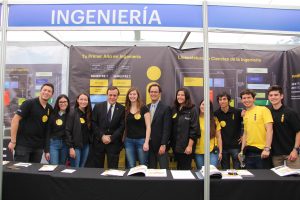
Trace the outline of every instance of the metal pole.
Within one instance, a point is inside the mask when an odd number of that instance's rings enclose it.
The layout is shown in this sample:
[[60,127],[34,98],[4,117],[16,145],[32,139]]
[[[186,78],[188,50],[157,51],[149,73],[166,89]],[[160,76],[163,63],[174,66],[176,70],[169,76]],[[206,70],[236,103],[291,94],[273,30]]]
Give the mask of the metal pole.
[[204,173],[205,173],[204,184],[204,200],[209,200],[210,198],[210,178],[209,174],[210,160],[210,153],[209,149],[210,145],[210,115],[209,110],[210,112],[209,93],[209,58],[208,37],[208,9],[206,0],[204,0],[202,5],[203,15],[203,54],[204,76],[204,102],[205,108],[204,115],[205,127],[204,125],[205,131],[205,133],[201,133],[205,138],[205,155],[204,164],[205,168]]
[[181,50],[183,47],[186,41],[191,33],[192,32],[187,32],[184,39],[181,44],[179,48]]
[[2,165],[3,161],[3,144],[4,126],[4,122],[3,124],[4,118],[4,101],[3,103],[4,97],[4,76],[5,72],[6,56],[7,33],[7,13],[8,8],[7,4],[7,0],[4,0],[2,6],[3,7],[2,12],[2,29],[1,48],[1,56],[0,75],[1,84],[0,89],[0,138],[0,186],[0,199],[2,199],[2,195],[3,167]]

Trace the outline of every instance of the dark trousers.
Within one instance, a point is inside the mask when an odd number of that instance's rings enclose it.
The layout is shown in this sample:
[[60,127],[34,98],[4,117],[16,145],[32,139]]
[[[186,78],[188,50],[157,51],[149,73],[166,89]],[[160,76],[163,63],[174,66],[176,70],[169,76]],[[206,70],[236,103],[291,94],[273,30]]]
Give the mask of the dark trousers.
[[40,149],[23,146],[17,145],[15,148],[14,161],[22,162],[39,163],[41,162],[41,160],[43,153],[43,149]]
[[87,164],[86,162],[86,167],[103,168],[104,168],[105,158],[106,155],[107,157],[107,167],[110,169],[117,169],[118,167],[120,151],[118,150],[112,151],[111,148],[113,146],[109,146],[112,144],[106,145],[98,143],[100,142],[94,140],[94,142],[91,149],[89,154]]
[[191,170],[191,165],[193,156],[192,156],[193,154],[188,155],[183,153],[175,153],[175,157],[177,161],[177,169],[180,170]]
[[156,153],[153,148],[150,147],[149,151],[149,155],[148,162],[149,166],[147,167],[155,169],[157,168],[157,164],[159,164],[160,169],[169,169],[169,163],[168,152],[163,153],[165,154],[159,155],[157,151]]
[[240,151],[240,149],[223,149],[222,154],[222,158],[221,163],[222,169],[230,169],[230,157],[232,160],[233,164],[233,168],[235,169],[239,169],[240,167],[240,163],[238,159],[238,155]]
[[245,159],[246,169],[270,169],[271,167],[270,163],[270,159],[268,158],[262,159],[261,156],[261,152],[247,152],[245,156]]

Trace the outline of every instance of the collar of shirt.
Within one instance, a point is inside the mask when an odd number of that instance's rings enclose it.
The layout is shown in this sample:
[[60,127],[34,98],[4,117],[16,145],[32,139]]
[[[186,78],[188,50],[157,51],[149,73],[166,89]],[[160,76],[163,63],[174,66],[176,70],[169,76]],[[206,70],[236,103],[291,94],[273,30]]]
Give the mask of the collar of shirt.
[[158,100],[156,103],[151,103],[150,110],[154,109],[154,111],[155,111],[159,102]]
[[108,112],[111,105],[112,105],[111,111],[112,115],[115,107],[115,104],[110,104],[108,101],[107,103],[107,112]]

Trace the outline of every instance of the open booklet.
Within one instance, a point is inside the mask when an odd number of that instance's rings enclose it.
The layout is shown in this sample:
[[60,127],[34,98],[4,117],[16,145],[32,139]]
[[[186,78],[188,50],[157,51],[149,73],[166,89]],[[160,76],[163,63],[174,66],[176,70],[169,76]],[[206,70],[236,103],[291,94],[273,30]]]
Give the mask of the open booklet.
[[138,166],[131,168],[128,173],[128,176],[138,176],[155,177],[167,177],[167,173],[166,169],[148,169],[147,166],[143,165],[138,165]]
[[300,175],[300,170],[298,169],[293,169],[287,166],[283,165],[282,166],[274,167],[276,168],[272,168],[270,169],[278,175],[281,176],[285,176]]

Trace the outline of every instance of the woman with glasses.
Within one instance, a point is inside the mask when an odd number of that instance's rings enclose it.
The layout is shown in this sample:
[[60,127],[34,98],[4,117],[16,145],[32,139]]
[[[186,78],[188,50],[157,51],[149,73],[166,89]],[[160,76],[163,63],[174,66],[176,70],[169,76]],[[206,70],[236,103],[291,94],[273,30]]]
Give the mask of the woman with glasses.
[[66,132],[67,138],[66,142],[69,149],[69,154],[72,167],[84,167],[88,157],[89,150],[89,146],[91,142],[92,133],[91,130],[91,110],[92,112],[90,97],[86,93],[82,93],[77,96],[75,106],[73,111],[69,113],[68,120],[66,126]]
[[53,111],[49,117],[49,121],[48,126],[46,140],[45,155],[45,159],[51,164],[59,164],[64,165],[66,161],[68,153],[68,149],[65,143],[66,136],[65,133],[65,128],[66,124],[67,116],[70,110],[69,99],[66,95],[62,94],[63,95],[58,96]]

